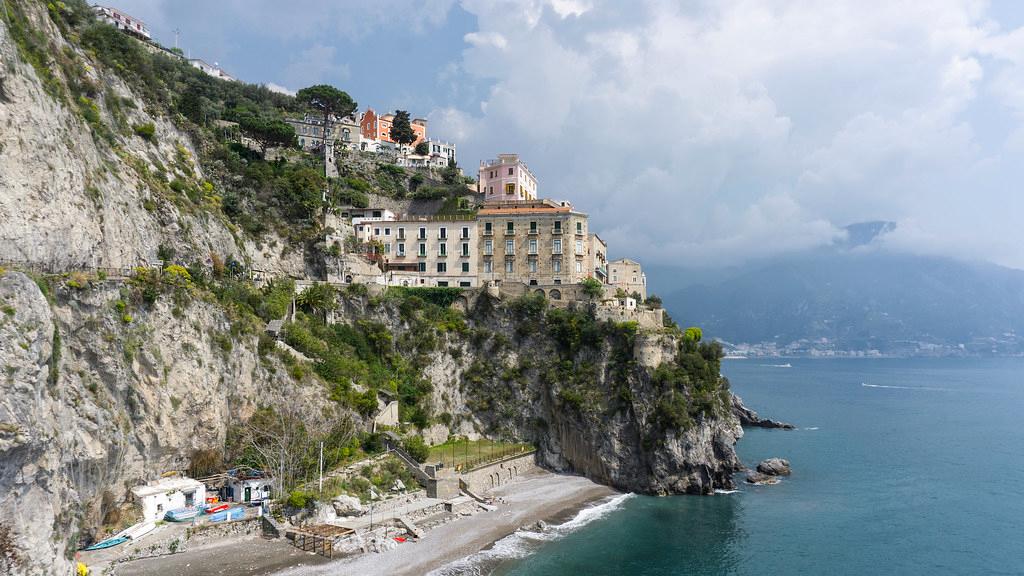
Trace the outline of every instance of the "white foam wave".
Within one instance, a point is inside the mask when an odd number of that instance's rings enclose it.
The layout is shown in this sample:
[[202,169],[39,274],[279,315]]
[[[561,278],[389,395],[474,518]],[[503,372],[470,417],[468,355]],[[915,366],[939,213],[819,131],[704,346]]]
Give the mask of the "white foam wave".
[[819,427],[804,427],[806,428],[801,428],[801,430],[814,431],[815,431],[819,430]]
[[717,489],[713,492],[716,494],[720,494],[725,495],[732,494],[740,492],[739,490],[729,490]]
[[633,494],[623,494],[594,506],[580,510],[574,517],[563,524],[545,527],[542,531],[522,529],[496,542],[489,548],[430,572],[427,576],[475,576],[484,574],[484,570],[500,561],[522,558],[536,551],[541,543],[557,540],[607,515],[621,507]]
[[861,383],[862,387],[872,388],[893,389],[923,391],[949,391],[949,389],[936,387],[914,386],[883,385],[876,384]]
[[793,368],[792,364],[788,363],[784,363],[786,364],[760,364],[759,366],[765,367],[776,368]]

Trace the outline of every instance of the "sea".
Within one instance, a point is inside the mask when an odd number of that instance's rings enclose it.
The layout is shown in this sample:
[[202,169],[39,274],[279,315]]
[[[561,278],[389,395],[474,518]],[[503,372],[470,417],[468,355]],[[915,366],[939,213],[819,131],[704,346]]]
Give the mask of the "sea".
[[446,575],[486,574],[503,576],[608,575],[925,575],[1024,574],[1024,359],[849,359],[725,360],[722,370],[747,405],[763,416],[795,423],[797,431],[748,429],[736,449],[747,466],[776,455],[790,460],[794,474],[775,486],[751,486],[739,482],[738,491],[710,496],[649,497],[625,493],[585,509],[571,518],[538,531],[521,530],[484,551],[435,572]]

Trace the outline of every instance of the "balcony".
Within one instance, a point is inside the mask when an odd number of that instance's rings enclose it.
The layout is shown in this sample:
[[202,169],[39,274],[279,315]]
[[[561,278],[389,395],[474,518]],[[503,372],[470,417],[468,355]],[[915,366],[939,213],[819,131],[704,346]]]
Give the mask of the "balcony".
[[553,248],[551,253],[553,254],[551,255],[562,255],[563,253],[562,249],[560,248]]
[[530,228],[528,232],[529,235],[536,235],[539,233],[537,228]]
[[513,229],[506,229],[505,232],[505,236],[514,236],[515,234],[515,230]]
[[468,258],[472,255],[468,252],[464,252],[459,254],[460,258]]
[[493,230],[485,229],[482,234],[485,236],[493,236]]
[[560,228],[553,228],[552,230],[552,234],[555,235],[561,235],[563,232],[564,231]]

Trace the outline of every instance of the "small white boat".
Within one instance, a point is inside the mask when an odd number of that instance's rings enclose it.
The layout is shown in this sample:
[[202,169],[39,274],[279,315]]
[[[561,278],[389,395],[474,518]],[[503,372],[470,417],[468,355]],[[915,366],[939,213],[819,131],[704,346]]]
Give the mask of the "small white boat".
[[155,529],[155,522],[144,522],[135,525],[123,531],[120,535],[128,538],[133,541],[138,540],[147,535]]

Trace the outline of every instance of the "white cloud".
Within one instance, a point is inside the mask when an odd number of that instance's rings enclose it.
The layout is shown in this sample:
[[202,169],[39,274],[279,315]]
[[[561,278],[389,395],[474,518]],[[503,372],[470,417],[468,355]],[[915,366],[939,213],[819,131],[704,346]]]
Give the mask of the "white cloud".
[[291,59],[284,73],[284,78],[287,84],[295,86],[305,86],[347,79],[350,74],[348,64],[336,62],[336,47],[320,44],[315,44]]
[[[515,3],[463,0],[462,6],[477,17],[480,29],[470,34],[459,70],[492,86],[478,109],[444,110],[431,117],[435,132],[458,136],[463,160],[508,151],[521,152],[540,178],[542,195],[569,199],[591,215],[595,226],[612,244],[611,253],[660,262],[723,263],[831,242],[845,225],[858,220],[889,219],[907,223],[907,232],[896,239],[921,251],[955,251],[1024,267],[1024,233],[1002,206],[1019,206],[1008,184],[1024,178],[1024,166],[1015,166],[1007,142],[1020,146],[1024,105],[1024,32],[1002,33],[986,14],[986,3],[973,0],[937,0],[928,3],[839,0],[789,3],[743,0],[685,6],[654,0],[634,4],[625,18],[616,3],[556,1]],[[993,137],[990,125],[977,126],[981,113],[1002,117],[1005,135]]]

